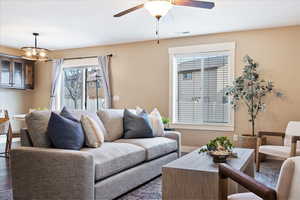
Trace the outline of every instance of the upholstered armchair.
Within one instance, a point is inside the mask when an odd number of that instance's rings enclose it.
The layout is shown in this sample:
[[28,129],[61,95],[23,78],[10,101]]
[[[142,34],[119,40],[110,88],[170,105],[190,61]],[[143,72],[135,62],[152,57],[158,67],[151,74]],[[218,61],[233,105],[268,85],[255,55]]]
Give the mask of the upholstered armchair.
[[[296,156],[300,155],[300,146],[297,147],[297,141],[300,141],[300,122],[292,121],[288,123],[285,133],[281,132],[268,132],[262,131],[258,132],[257,148],[256,163],[256,170],[259,171],[260,167],[261,158],[262,154],[277,157],[284,160],[290,157]],[[271,145],[262,145],[262,138],[266,136],[274,136],[281,137],[282,139],[283,144],[281,146]]]
[[[292,157],[285,160],[282,166],[277,184],[276,189],[270,188],[260,183],[253,178],[233,168],[226,164],[219,164],[219,200],[298,200],[300,194],[299,190],[300,176],[300,157]],[[229,178],[241,185],[245,188],[251,192],[233,194],[228,196],[228,180]]]

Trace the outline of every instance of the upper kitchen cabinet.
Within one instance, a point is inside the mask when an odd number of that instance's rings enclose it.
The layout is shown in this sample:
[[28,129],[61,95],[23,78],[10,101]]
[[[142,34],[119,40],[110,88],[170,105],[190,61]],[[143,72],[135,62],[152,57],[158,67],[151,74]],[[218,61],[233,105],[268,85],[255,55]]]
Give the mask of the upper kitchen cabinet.
[[25,89],[34,89],[34,62],[32,61],[25,61],[25,76],[24,74],[25,79],[24,81],[25,85]]
[[0,56],[0,88],[24,89],[33,89],[34,87],[34,62],[25,60],[23,59],[6,56]]

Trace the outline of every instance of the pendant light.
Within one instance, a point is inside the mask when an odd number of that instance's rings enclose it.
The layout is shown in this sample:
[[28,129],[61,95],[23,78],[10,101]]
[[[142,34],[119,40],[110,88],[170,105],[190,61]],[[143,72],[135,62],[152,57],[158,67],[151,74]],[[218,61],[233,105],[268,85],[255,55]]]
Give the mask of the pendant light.
[[23,50],[24,53],[22,57],[25,59],[29,60],[38,61],[44,61],[48,60],[48,56],[49,50],[44,48],[40,48],[38,47],[37,38],[39,35],[39,33],[33,33],[33,35],[35,39],[35,46],[33,47],[22,47],[21,50]]

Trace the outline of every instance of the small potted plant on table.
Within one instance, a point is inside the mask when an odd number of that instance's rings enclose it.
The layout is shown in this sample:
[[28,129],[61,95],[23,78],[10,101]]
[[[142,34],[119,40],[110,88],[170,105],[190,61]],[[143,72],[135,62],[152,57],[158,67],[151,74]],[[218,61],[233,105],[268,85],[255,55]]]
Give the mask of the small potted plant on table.
[[206,152],[213,157],[213,161],[216,163],[221,163],[226,162],[226,160],[229,156],[233,155],[232,151],[233,147],[233,145],[230,140],[226,137],[218,137],[213,140],[209,140],[211,141],[206,145],[200,149],[199,153],[203,153]]

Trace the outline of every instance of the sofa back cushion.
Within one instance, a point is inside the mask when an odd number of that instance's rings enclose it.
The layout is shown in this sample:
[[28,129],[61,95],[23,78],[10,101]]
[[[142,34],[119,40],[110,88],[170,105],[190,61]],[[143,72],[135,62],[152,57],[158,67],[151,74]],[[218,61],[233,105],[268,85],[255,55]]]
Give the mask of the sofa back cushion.
[[70,114],[72,113],[65,107],[63,107],[62,111],[61,109],[60,115],[71,120],[75,122],[79,122],[79,120],[72,115],[74,114]]
[[[124,109],[104,109],[97,112],[97,113],[103,123],[104,126],[106,130],[107,136],[105,139],[105,141],[110,142],[122,138],[124,133],[123,123]],[[129,109],[130,112],[135,113],[137,112],[133,109]]]
[[51,147],[51,142],[48,136],[47,131],[48,124],[50,117],[51,113],[48,111],[35,111],[26,115],[25,120],[29,135],[31,140],[34,147],[44,147],[46,148]]
[[48,135],[54,147],[57,148],[62,149],[79,150],[81,149],[84,143],[84,134],[81,123],[72,120],[52,112],[51,115],[48,125]]
[[108,141],[108,137],[107,132],[102,121],[99,117],[96,112],[92,112],[83,110],[69,110],[70,114],[71,113],[73,117],[79,121],[80,121],[82,116],[87,116],[94,120],[97,124],[101,130],[102,134],[103,133],[105,141]]
[[105,128],[107,132],[107,136],[105,139],[105,141],[111,142],[120,138],[123,136],[123,109],[106,109],[98,111],[98,115],[103,123]]

